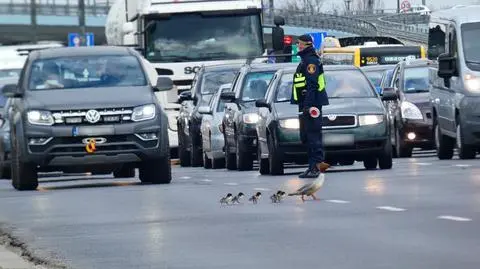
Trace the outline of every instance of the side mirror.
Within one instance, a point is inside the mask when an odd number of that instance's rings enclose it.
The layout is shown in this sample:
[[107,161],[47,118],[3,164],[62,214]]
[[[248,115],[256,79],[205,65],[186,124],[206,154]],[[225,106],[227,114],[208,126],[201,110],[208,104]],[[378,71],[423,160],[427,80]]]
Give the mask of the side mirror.
[[449,56],[447,53],[443,53],[439,55],[438,60],[438,69],[437,73],[439,77],[446,79],[449,79],[456,74],[456,58],[452,56]]
[[236,92],[232,92],[230,91],[228,92],[222,92],[220,96],[220,99],[225,101],[228,102],[234,102],[236,100],[235,93]]
[[382,101],[393,101],[398,100],[398,96],[394,88],[384,88],[383,90],[382,97]]
[[134,26],[132,22],[127,22],[123,24],[122,30],[123,34],[132,34],[134,31]]
[[212,113],[209,107],[207,106],[200,106],[198,109],[198,113],[203,114],[212,114]]
[[188,101],[192,100],[192,96],[190,91],[185,91],[181,92],[178,96],[178,103],[180,104],[184,101]]
[[262,107],[268,108],[270,111],[271,106],[267,103],[265,99],[260,99],[255,102],[255,106],[259,108]]
[[158,77],[157,80],[155,87],[154,86],[155,91],[166,91],[170,90],[174,87],[173,82],[170,78],[166,77]]
[[6,97],[8,98],[12,98],[21,97],[22,95],[19,90],[17,86],[17,84],[8,84],[4,86],[3,86],[2,90],[2,94]]
[[284,31],[282,27],[277,26],[272,29],[272,44],[273,50],[278,51],[283,51],[284,49]]

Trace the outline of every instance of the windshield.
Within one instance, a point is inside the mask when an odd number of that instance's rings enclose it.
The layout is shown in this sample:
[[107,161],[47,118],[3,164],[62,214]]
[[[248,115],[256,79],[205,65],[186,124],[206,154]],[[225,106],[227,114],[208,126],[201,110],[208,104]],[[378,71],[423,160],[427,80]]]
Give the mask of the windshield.
[[337,53],[324,53],[322,59],[323,64],[328,65],[353,65],[354,63],[354,54],[352,53],[345,53],[341,54]]
[[383,71],[379,70],[381,71],[369,71],[365,72],[367,77],[369,78],[372,83],[375,87],[379,87],[380,86],[383,74]]
[[424,92],[428,92],[429,86],[429,67],[413,67],[411,68],[406,68],[404,72],[404,92],[407,93]]
[[32,90],[55,89],[62,89],[98,87],[121,87],[144,86],[148,85],[146,78],[140,63],[135,56],[128,56],[113,55],[109,56],[76,56],[55,58],[51,59],[37,60],[32,64],[32,70],[30,76],[29,88]]
[[[374,91],[368,81],[368,80],[361,72],[348,70],[343,70],[341,71],[329,71],[325,73],[327,94],[329,98],[352,98],[371,97],[375,97]],[[286,73],[282,77],[277,89],[277,94],[275,102],[283,102],[290,101],[292,88],[293,73]]]
[[0,69],[0,79],[9,78],[18,78],[22,69]]
[[212,15],[193,14],[176,14],[164,19],[157,19],[151,22],[150,26],[146,31],[146,59],[152,62],[180,62],[214,60],[242,58],[249,56],[257,56],[263,54],[263,30],[261,25],[260,14]]
[[259,99],[264,98],[268,87],[268,85],[275,72],[270,70],[269,72],[254,72],[247,74],[243,81],[243,86],[241,90],[242,96],[242,101],[255,101]]
[[476,71],[480,71],[480,43],[478,38],[480,35],[480,22],[474,23],[468,23],[462,24],[461,28],[464,56],[467,66],[471,69]]
[[202,95],[205,94],[214,94],[218,89],[219,91],[220,86],[224,84],[231,83],[233,80],[237,72],[237,70],[228,70],[226,71],[217,71],[205,73],[205,74],[202,79],[201,90]]

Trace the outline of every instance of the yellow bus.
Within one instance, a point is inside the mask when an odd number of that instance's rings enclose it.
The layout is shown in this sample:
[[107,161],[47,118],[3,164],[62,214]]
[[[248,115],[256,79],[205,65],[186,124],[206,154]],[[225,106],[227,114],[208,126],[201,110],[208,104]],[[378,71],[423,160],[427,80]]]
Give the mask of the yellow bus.
[[405,59],[411,59],[426,58],[426,53],[423,46],[382,46],[365,47],[361,46],[334,48],[324,48],[322,55],[324,65],[354,65],[358,67],[373,65],[384,65],[395,64]]

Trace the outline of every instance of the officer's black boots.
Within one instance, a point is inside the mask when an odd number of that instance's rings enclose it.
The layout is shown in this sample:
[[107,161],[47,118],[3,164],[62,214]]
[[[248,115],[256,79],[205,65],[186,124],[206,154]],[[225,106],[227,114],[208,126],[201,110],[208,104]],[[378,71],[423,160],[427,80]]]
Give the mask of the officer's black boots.
[[320,171],[319,170],[315,168],[313,169],[307,168],[307,170],[301,173],[298,177],[301,178],[316,178],[320,175]]

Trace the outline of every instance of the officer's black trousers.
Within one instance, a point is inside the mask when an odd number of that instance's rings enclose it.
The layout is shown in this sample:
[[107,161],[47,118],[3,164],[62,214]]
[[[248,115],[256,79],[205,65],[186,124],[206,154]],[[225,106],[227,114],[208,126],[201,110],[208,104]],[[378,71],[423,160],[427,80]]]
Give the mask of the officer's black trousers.
[[322,135],[322,115],[320,112],[320,116],[316,118],[312,118],[308,113],[304,113],[299,116],[300,128],[300,135],[302,143],[307,147],[308,153],[309,168],[314,169],[317,163],[320,163],[324,161],[324,153]]

